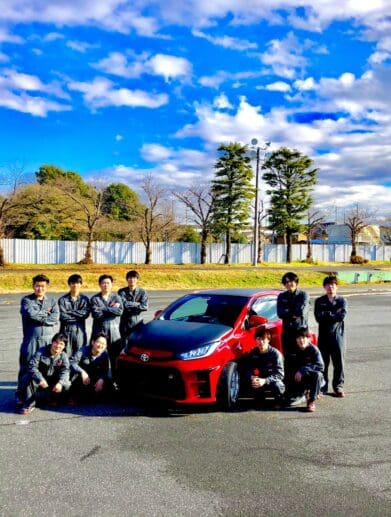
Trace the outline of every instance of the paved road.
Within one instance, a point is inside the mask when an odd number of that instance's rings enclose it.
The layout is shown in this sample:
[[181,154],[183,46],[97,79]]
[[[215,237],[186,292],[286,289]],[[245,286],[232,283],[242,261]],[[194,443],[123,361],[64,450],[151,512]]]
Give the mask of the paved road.
[[[274,515],[391,516],[391,464],[390,443],[391,413],[390,409],[391,374],[390,321],[391,293],[386,291],[349,294],[347,396],[344,400],[327,397],[318,405],[316,414],[305,414],[297,408],[283,411],[260,411],[250,403],[243,401],[238,411],[231,413],[216,412],[211,409],[187,411],[120,405],[73,408],[50,411],[37,410],[28,418],[13,413],[13,394],[17,369],[17,353],[21,332],[18,310],[19,296],[0,296],[0,422],[1,432],[0,451],[1,473],[0,498],[1,516],[56,515],[79,516],[86,515],[227,516]],[[151,311],[163,306],[174,296],[170,293],[152,293]]]

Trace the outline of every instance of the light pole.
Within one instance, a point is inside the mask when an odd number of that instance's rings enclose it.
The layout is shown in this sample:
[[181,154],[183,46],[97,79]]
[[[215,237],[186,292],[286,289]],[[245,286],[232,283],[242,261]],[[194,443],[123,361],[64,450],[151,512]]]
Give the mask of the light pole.
[[255,210],[254,214],[253,237],[253,260],[252,265],[257,266],[258,251],[259,237],[258,235],[259,231],[259,220],[258,216],[259,208],[259,177],[260,155],[260,151],[266,151],[271,144],[270,142],[265,142],[262,146],[258,146],[258,140],[255,138],[251,140],[251,144],[252,148],[256,151],[256,156],[255,193]]

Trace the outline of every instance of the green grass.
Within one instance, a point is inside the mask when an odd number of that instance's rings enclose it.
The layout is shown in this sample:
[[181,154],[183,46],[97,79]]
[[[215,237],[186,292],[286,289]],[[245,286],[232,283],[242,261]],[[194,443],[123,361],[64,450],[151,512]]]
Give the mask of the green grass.
[[[304,287],[321,286],[324,276],[330,272],[335,271],[342,266],[346,268],[349,264],[321,263],[311,265],[299,262],[294,262],[290,264],[262,264],[255,268],[248,264],[232,265],[213,264],[199,265],[139,265],[131,264],[101,265],[97,264],[89,265],[70,264],[66,265],[8,265],[1,269],[0,293],[22,293],[31,291],[32,277],[40,273],[46,273],[50,279],[50,291],[55,292],[67,291],[67,278],[73,273],[77,272],[81,274],[84,282],[83,290],[89,292],[98,292],[98,277],[104,273],[110,273],[114,278],[114,289],[126,285],[125,276],[128,269],[136,269],[140,272],[141,278],[140,285],[147,289],[190,289],[224,287],[281,287],[280,281],[283,273],[287,271],[297,271],[300,278],[300,285]],[[355,271],[366,266],[351,266]],[[389,269],[390,265],[387,261],[385,269]]]

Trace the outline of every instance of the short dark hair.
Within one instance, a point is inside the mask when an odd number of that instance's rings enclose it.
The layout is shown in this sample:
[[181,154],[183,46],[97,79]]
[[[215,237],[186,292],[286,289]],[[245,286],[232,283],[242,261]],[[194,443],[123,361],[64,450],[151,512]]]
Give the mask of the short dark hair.
[[106,339],[106,343],[108,340],[108,339],[107,335],[103,332],[100,332],[92,336],[91,341],[91,343],[102,337]]
[[303,327],[301,328],[296,330],[295,334],[295,338],[302,337],[306,337],[310,338],[311,336],[308,327]]
[[81,275],[77,274],[72,274],[68,279],[68,285],[70,285],[72,283],[78,283],[82,284],[83,283]]
[[56,341],[60,341],[64,342],[65,346],[68,342],[68,339],[66,335],[60,332],[57,332],[53,337],[51,343],[53,343]]
[[46,275],[42,274],[37,274],[39,275],[34,276],[32,280],[33,285],[38,282],[46,282],[48,285],[50,282],[50,281],[48,277]]
[[130,278],[135,278],[139,279],[140,278],[140,274],[135,270],[131,270],[127,272],[126,276],[126,280],[128,280]]
[[337,276],[333,275],[328,275],[330,276],[326,276],[323,281],[323,287],[330,284],[334,284],[338,285],[338,281]]
[[107,274],[103,274],[101,275],[100,276],[98,281],[99,285],[103,280],[108,279],[112,282],[113,282],[113,277],[111,275]]
[[271,333],[268,329],[264,328],[260,328],[256,330],[254,337],[257,338],[261,338],[266,337],[270,342],[271,338]]
[[299,279],[297,275],[293,272],[287,272],[282,276],[281,283],[285,285],[287,282],[288,281],[292,281],[296,283],[297,284],[299,283]]

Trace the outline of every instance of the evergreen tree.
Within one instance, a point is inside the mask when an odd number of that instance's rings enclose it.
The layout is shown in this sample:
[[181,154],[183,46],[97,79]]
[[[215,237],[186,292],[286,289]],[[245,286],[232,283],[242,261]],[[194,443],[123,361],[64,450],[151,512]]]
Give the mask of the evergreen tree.
[[285,236],[287,248],[286,261],[291,263],[292,234],[300,229],[300,221],[313,203],[312,189],[317,180],[317,173],[319,169],[313,168],[313,161],[307,156],[297,150],[293,150],[282,147],[272,153],[262,166],[265,172],[262,179],[272,188],[266,192],[271,196],[270,221],[270,227],[278,233]]
[[213,224],[218,232],[224,234],[226,247],[225,252],[224,263],[229,265],[231,254],[232,233],[244,231],[248,226],[251,209],[251,201],[255,194],[252,182],[253,176],[253,171],[250,164],[250,159],[247,155],[248,150],[247,147],[235,142],[227,145],[221,144],[218,150],[221,154],[215,165],[215,178],[212,182],[212,193],[214,197],[213,208]]

